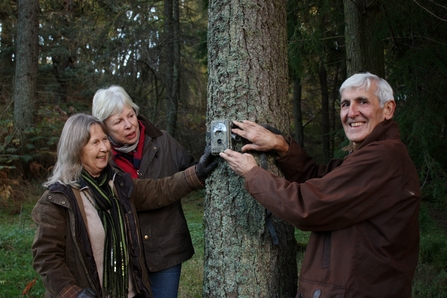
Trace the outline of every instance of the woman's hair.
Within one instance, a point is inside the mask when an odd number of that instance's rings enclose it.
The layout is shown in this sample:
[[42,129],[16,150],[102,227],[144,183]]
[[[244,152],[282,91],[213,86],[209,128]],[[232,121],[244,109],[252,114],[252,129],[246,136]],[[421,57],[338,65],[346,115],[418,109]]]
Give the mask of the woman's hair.
[[58,182],[65,185],[70,185],[75,187],[79,186],[77,181],[80,179],[82,169],[81,158],[83,148],[88,142],[91,136],[90,133],[90,129],[92,125],[99,125],[107,135],[107,129],[103,123],[98,119],[90,115],[79,113],[70,117],[66,122],[61,133],[57,148],[57,161],[52,171],[52,174],[44,186],[47,187],[52,184]]
[[367,91],[371,86],[374,81],[376,84],[376,90],[375,94],[379,99],[381,108],[385,103],[389,101],[394,100],[393,90],[387,81],[375,75],[368,72],[364,72],[366,73],[361,73],[355,74],[350,77],[344,81],[339,90],[340,96],[345,89],[352,89],[363,88]]
[[119,86],[111,86],[106,89],[99,89],[95,94],[93,98],[92,107],[92,115],[96,117],[102,121],[105,121],[109,117],[116,114],[121,112],[125,106],[132,108],[138,117],[139,108],[132,100],[125,90]]

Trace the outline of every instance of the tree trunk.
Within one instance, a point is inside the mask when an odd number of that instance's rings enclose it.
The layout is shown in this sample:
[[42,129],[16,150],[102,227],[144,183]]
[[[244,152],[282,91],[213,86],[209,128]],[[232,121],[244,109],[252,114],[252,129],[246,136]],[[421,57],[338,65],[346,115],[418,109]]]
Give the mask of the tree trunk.
[[304,148],[304,132],[302,120],[302,108],[301,110],[302,91],[301,78],[296,78],[293,82],[293,90],[292,101],[294,120],[294,124],[295,128],[294,137],[295,141],[303,148]]
[[38,65],[38,32],[39,24],[38,20],[39,12],[39,0],[18,0],[18,20],[16,40],[16,67],[14,81],[14,89],[13,93],[14,103],[14,120],[19,132],[23,133],[24,129],[33,125],[34,103],[36,96],[36,84]]
[[319,69],[319,76],[321,96],[321,127],[322,143],[323,163],[327,163],[331,159],[330,144],[330,130],[329,107],[329,95],[327,79],[327,72],[325,67],[323,63],[321,63]]
[[0,47],[1,51],[0,52],[0,74],[1,82],[12,82],[12,76],[14,72],[13,53],[14,55],[13,44],[13,19],[9,17],[4,17],[1,21],[1,25],[2,31],[1,29]]
[[[286,1],[253,0],[241,1],[221,1],[212,0],[209,4],[208,57],[209,78],[208,83],[208,122],[217,119],[227,119],[236,120],[247,119],[272,125],[285,132],[289,126],[289,115],[287,111],[288,94],[286,16]],[[274,245],[266,225],[266,210],[245,191],[243,181],[222,161],[219,166],[207,180],[207,187],[204,212],[205,246],[204,282],[203,297],[295,297],[297,276],[296,253],[296,244],[293,227],[273,216],[273,223],[280,244]],[[267,155],[270,170],[279,175],[272,156]],[[235,149],[240,150],[241,144],[235,142]]]
[[178,18],[178,1],[174,0],[164,0],[165,5],[164,9],[165,13],[165,39],[166,73],[166,85],[167,121],[167,132],[175,138],[175,132],[176,126],[178,105],[179,69],[179,54],[180,56],[178,40],[178,19],[176,21],[175,16]]
[[368,71],[382,77],[384,76],[384,54],[381,37],[382,36],[380,28],[383,22],[380,20],[381,14],[377,1],[359,0],[344,0],[345,24],[346,53],[347,55],[347,75],[349,76],[358,72]]

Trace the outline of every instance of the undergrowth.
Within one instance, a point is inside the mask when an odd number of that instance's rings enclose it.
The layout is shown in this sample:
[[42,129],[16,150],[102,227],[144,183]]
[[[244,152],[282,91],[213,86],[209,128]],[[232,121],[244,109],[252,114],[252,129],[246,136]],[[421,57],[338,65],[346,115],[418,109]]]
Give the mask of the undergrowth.
[[[35,230],[35,226],[31,219],[30,214],[33,206],[44,190],[38,185],[29,185],[24,191],[26,199],[23,203],[18,214],[12,214],[0,209],[0,223],[1,227],[0,234],[0,297],[9,298],[20,297],[43,298],[45,291],[39,276],[32,268],[31,246]],[[433,208],[427,202],[422,203],[420,220],[421,226],[421,238],[419,263],[414,277],[413,298],[438,298],[447,297],[447,236],[442,221],[438,221],[432,216]],[[195,254],[193,258],[183,264],[179,293],[179,298],[197,298],[202,297],[204,244],[203,233],[203,191],[198,191],[184,198],[182,202],[195,249]],[[299,267],[304,253],[309,233],[296,230],[295,234],[298,244],[297,262]]]

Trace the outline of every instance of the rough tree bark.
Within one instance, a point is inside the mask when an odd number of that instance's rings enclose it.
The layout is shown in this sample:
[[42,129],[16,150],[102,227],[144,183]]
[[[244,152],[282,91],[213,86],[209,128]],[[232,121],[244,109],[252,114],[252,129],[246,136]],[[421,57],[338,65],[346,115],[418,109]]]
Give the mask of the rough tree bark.
[[16,63],[14,81],[14,89],[13,93],[14,103],[14,119],[16,127],[22,133],[26,127],[33,125],[34,102],[36,98],[36,85],[38,65],[38,34],[39,24],[38,20],[39,12],[39,0],[18,0],[18,20],[16,38]]
[[164,0],[165,24],[165,29],[166,47],[165,51],[166,61],[166,81],[165,85],[166,95],[166,103],[167,107],[166,111],[167,117],[167,132],[174,137],[176,136],[176,130],[180,82],[180,52],[179,29],[179,0]]
[[382,16],[378,2],[374,0],[344,0],[345,28],[347,76],[349,76],[355,73],[363,71],[368,71],[377,75],[384,77],[385,70],[384,65],[384,52],[381,37],[382,36],[380,28],[382,23],[381,18]]
[[[208,123],[216,119],[224,118],[234,120],[248,119],[272,125],[287,133],[289,127],[288,98],[288,78],[286,22],[286,0],[277,1],[263,0],[223,1],[211,0],[209,4],[208,59]],[[244,190],[243,180],[234,173],[222,160],[219,166],[207,180],[204,218],[205,238],[204,282],[203,297],[295,297],[297,277],[296,254],[296,244],[293,227],[274,217],[273,222],[280,244],[274,246],[266,225],[266,210]],[[275,166],[273,155],[268,156],[270,170],[279,175],[279,171]],[[240,150],[241,144],[235,143],[236,150]]]

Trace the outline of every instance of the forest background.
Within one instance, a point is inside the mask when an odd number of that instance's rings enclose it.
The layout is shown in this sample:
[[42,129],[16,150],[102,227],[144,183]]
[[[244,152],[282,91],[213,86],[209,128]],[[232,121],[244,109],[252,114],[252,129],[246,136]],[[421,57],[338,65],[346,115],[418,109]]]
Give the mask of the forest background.
[[[24,205],[34,203],[37,197],[30,198],[28,188],[37,193],[44,191],[37,186],[47,177],[55,161],[56,146],[62,126],[70,115],[80,112],[90,113],[92,98],[97,89],[115,85],[124,87],[146,116],[157,126],[168,131],[196,157],[200,156],[205,145],[207,102],[207,17],[208,1],[95,0],[0,0],[0,105],[0,207],[2,214],[23,215]],[[317,160],[323,162],[346,154],[341,149],[347,144],[338,117],[339,98],[337,89],[351,71],[370,71],[386,78],[394,89],[397,103],[396,119],[400,125],[402,137],[419,172],[423,196],[421,219],[421,250],[417,278],[422,287],[416,289],[415,297],[445,297],[447,290],[447,238],[445,232],[447,225],[447,131],[447,4],[443,1],[421,0],[391,0],[385,1],[335,0],[287,1],[287,18],[289,78],[289,130],[283,132],[292,136]],[[357,28],[361,53],[347,49],[347,39],[354,38],[345,31],[349,26]],[[352,3],[360,13],[356,20],[346,9]],[[364,61],[361,67],[352,66],[354,53]],[[0,251],[4,252],[11,248],[5,239],[0,239]],[[0,267],[0,273],[8,269]]]

